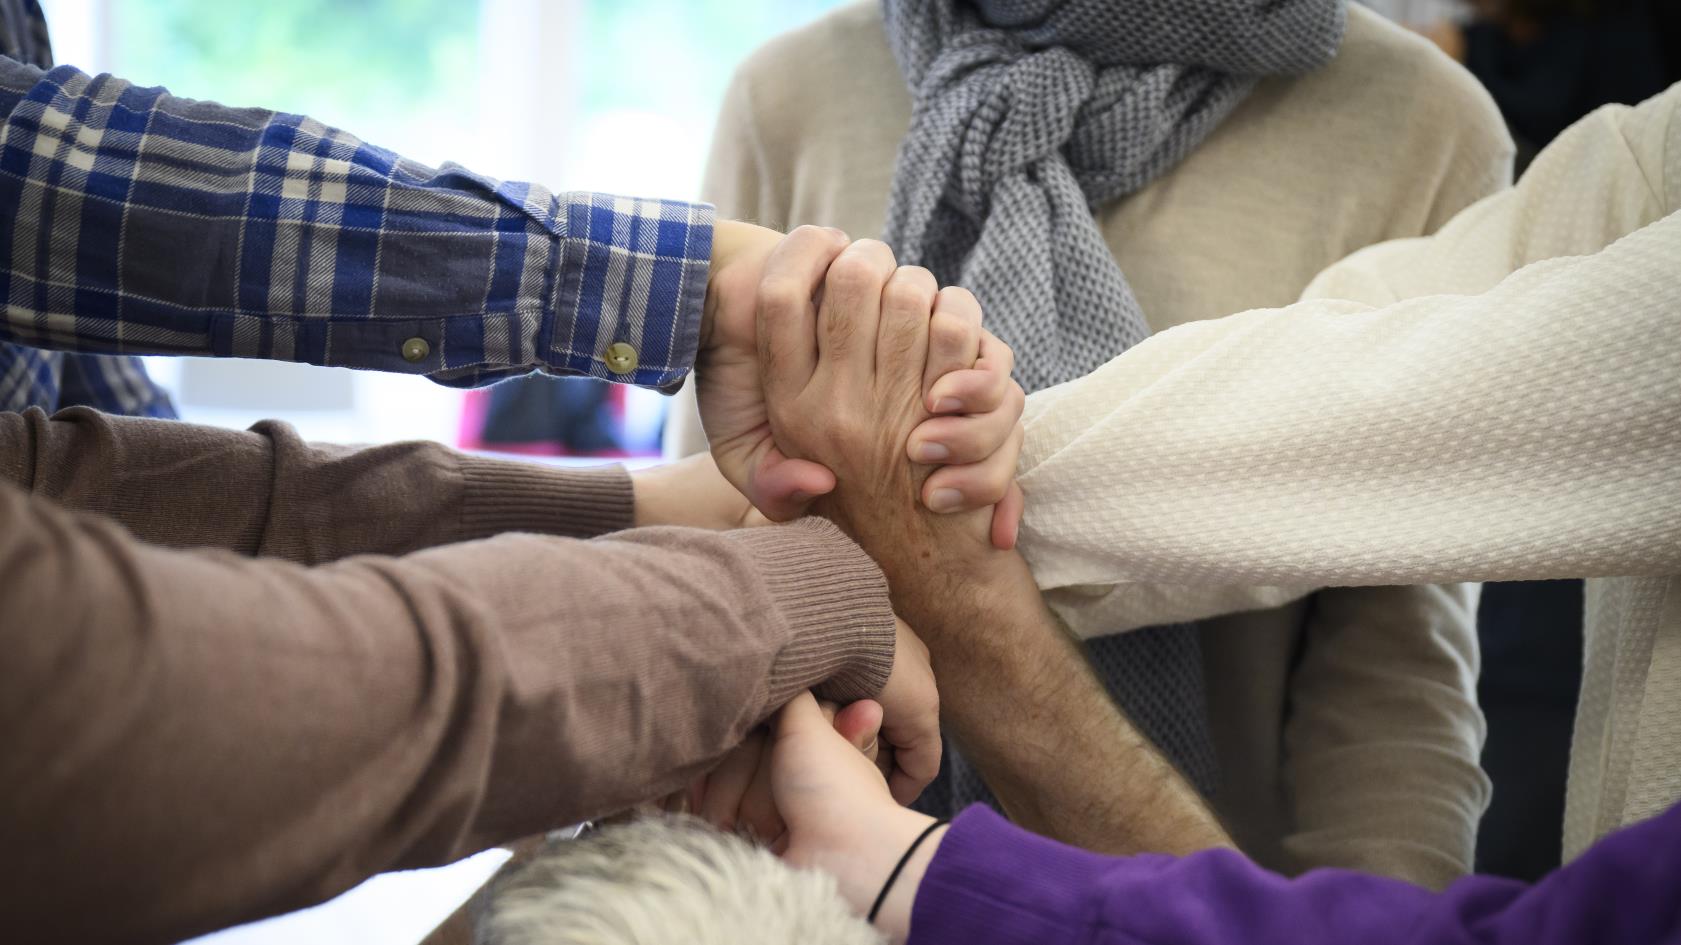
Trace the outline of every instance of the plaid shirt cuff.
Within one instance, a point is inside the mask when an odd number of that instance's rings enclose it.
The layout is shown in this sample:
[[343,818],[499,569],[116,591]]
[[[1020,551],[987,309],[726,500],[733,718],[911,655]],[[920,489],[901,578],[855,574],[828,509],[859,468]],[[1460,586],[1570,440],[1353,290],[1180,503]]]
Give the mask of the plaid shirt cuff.
[[[538,370],[557,375],[581,375],[675,392],[692,369],[697,351],[711,260],[714,214],[712,205],[584,192],[554,194],[546,214],[553,236],[545,250],[544,279],[522,278],[520,296],[513,309],[429,319],[334,320],[330,328],[333,365],[421,374],[449,387],[475,387]],[[422,339],[428,352],[416,360],[404,354],[411,338]],[[543,193],[535,189],[522,197],[527,206]],[[236,356],[273,356],[230,350]],[[527,293],[532,285],[540,286],[537,297]]]
[[[523,298],[513,313],[485,312],[480,323],[464,322],[458,317],[412,326],[433,351],[426,359],[406,364],[392,357],[382,369],[423,373],[448,386],[474,387],[541,368],[555,375],[581,375],[675,392],[692,369],[696,356],[710,269],[715,214],[712,205],[584,192],[556,194],[550,214],[556,236],[551,247],[541,301],[532,307]],[[495,337],[523,337],[520,348],[534,353],[537,364],[501,360],[486,342]],[[403,342],[394,335],[378,347],[396,353]],[[535,326],[519,313],[534,308],[543,313]],[[357,332],[375,330],[364,323],[350,329]]]
[[553,369],[672,391],[681,385],[696,356],[711,257],[714,215],[709,205],[575,193],[565,209],[566,231],[551,335],[539,341]]

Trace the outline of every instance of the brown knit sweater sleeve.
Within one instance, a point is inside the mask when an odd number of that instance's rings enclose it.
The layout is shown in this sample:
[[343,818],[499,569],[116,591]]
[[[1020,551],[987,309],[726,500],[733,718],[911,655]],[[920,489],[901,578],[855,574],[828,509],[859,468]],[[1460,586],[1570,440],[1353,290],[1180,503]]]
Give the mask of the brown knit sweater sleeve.
[[[239,433],[191,432],[225,448],[151,452],[134,431],[164,426],[100,421],[90,445],[41,456],[42,418],[4,418],[0,446],[8,478],[71,497],[123,485],[112,513],[151,532],[149,543],[104,516],[71,512],[55,501],[0,482],[0,846],[8,852],[0,872],[0,926],[23,941],[162,942],[321,901],[382,870],[440,864],[482,848],[666,794],[706,769],[795,691],[828,680],[838,695],[877,692],[892,664],[892,621],[880,572],[856,546],[823,520],[732,533],[647,528],[585,540],[514,533],[397,555],[360,555],[316,566],[166,544],[235,545],[211,514],[225,511],[247,550],[293,535],[293,557],[328,557],[360,545],[425,541],[393,531],[378,540],[329,536],[317,545],[289,513],[335,506],[333,499],[297,488],[323,465],[352,470],[347,482],[448,483],[450,476],[393,469],[346,452],[288,466]],[[465,461],[452,501],[364,488],[359,528],[416,508],[479,522],[472,482],[493,479],[540,509],[544,490]]]
[[632,488],[621,466],[563,469],[473,457],[424,440],[358,448],[305,443],[285,422],[262,421],[246,432],[161,420],[112,417],[79,406],[49,416],[35,407],[22,414],[0,414],[0,477],[75,510],[95,512],[114,519],[144,541],[181,548],[210,547],[313,564],[362,553],[397,554],[513,530],[588,538],[632,526]]

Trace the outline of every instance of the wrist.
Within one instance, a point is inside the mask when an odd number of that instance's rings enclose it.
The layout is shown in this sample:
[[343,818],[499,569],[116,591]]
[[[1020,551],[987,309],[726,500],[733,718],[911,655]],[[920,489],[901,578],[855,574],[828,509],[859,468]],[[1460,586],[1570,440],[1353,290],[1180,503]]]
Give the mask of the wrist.
[[765,587],[791,633],[770,671],[766,706],[781,706],[802,690],[813,689],[818,697],[844,704],[878,695],[891,679],[896,655],[896,625],[884,579],[878,566],[853,542],[826,520],[808,518],[779,527],[742,529],[731,532],[727,538],[749,549]]
[[867,540],[859,543],[877,559],[890,586],[895,610],[932,649],[940,650],[950,640],[969,640],[977,621],[1000,626],[1026,625],[1042,618],[1043,602],[1026,561],[1016,551],[1002,551],[964,536],[940,537],[937,532],[932,540],[880,544],[878,553]]
[[884,849],[894,858],[881,875],[882,879],[871,905],[880,902],[873,923],[896,945],[907,941],[915,898],[921,882],[950,824],[901,808],[915,817],[902,817],[892,832],[896,835],[897,843]]
[[[815,857],[809,864],[835,876],[841,894],[860,916],[866,916],[885,886],[890,874],[914,841],[936,820],[932,817],[891,803],[883,792],[879,813],[872,813],[832,842],[821,846],[828,851]],[[926,862],[920,864],[914,877],[905,875],[910,869],[909,862],[895,881],[877,919],[877,927],[887,929],[884,919],[896,918],[904,903],[900,882],[915,879],[905,885],[912,891],[926,868]],[[923,849],[935,846],[938,837],[931,837],[922,844]],[[903,922],[908,928],[908,907]]]
[[741,260],[754,254],[756,248],[761,259],[782,235],[770,229],[734,220],[718,219],[714,225],[711,259],[708,274],[708,288],[699,337],[701,350],[706,349],[710,343],[718,297],[713,290],[719,275]]
[[635,515],[634,485],[622,466],[612,465],[580,469],[560,469],[518,462],[465,455],[457,460],[462,482],[461,505],[455,528],[431,541],[410,546],[407,550],[498,535],[512,530],[580,538],[589,538],[630,527]]
[[633,501],[632,527],[641,528],[659,525],[672,524],[670,513],[670,472],[665,464],[630,471],[629,477],[632,485]]

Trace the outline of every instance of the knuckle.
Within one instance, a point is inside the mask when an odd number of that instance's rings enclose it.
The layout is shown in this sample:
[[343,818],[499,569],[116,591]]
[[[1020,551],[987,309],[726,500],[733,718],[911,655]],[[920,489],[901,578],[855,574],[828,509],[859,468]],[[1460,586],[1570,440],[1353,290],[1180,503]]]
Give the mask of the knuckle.
[[808,289],[795,279],[784,277],[772,276],[765,279],[759,287],[758,300],[762,310],[779,315],[801,311],[809,301]]
[[840,291],[863,292],[872,291],[886,281],[890,273],[890,267],[883,265],[881,261],[864,252],[848,251],[839,256],[830,266],[826,280],[831,288]]
[[1001,462],[991,464],[986,474],[987,488],[995,501],[1003,500],[1014,480],[1015,471],[1013,462]]
[[1000,343],[1001,352],[999,356],[999,360],[1003,366],[1003,372],[1007,375],[1012,374],[1015,360],[1014,350],[1007,345]]
[[950,449],[961,463],[961,457],[976,455],[984,439],[984,432],[977,421],[966,418],[946,418],[952,421],[938,428],[938,440]]
[[968,350],[972,345],[975,333],[971,331],[971,324],[942,310],[937,312],[930,324],[930,344],[935,346],[943,352],[954,352]]
[[835,243],[838,238],[835,232],[825,227],[809,224],[803,224],[788,232],[787,241],[800,245],[811,245],[814,249],[818,246]]
[[1020,385],[1012,381],[1006,401],[1006,405],[1016,419],[1016,426],[1020,427],[1020,418],[1025,409],[1026,394]]
[[853,245],[858,254],[871,257],[875,262],[889,270],[893,269],[897,265],[895,256],[889,245],[879,239],[867,238],[856,240]]
[[930,298],[936,295],[939,287],[936,279],[931,271],[924,266],[907,264],[898,267],[896,271],[897,276],[925,288]]
[[900,267],[890,279],[883,290],[883,306],[896,311],[915,313],[925,316],[932,308],[936,290],[931,273],[916,267]]
[[983,335],[990,349],[995,350],[997,357],[1008,362],[1013,362],[1015,355],[1013,347],[990,331],[983,328]]
[[981,308],[977,299],[969,290],[960,286],[947,286],[939,291],[938,302],[941,309],[949,309],[953,315],[967,319],[972,319],[978,323],[981,317]]
[[826,237],[826,231],[821,227],[810,224],[803,224],[788,232],[788,237],[793,238],[809,239],[821,236]]

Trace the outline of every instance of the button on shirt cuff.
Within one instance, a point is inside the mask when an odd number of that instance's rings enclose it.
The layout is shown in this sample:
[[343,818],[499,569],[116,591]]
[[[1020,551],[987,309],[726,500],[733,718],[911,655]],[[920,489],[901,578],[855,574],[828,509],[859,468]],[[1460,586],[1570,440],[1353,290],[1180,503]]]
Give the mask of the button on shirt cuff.
[[680,386],[696,357],[711,258],[714,215],[710,205],[587,194],[570,194],[566,198],[558,284],[553,301],[553,329],[545,350],[552,370],[673,391]]

